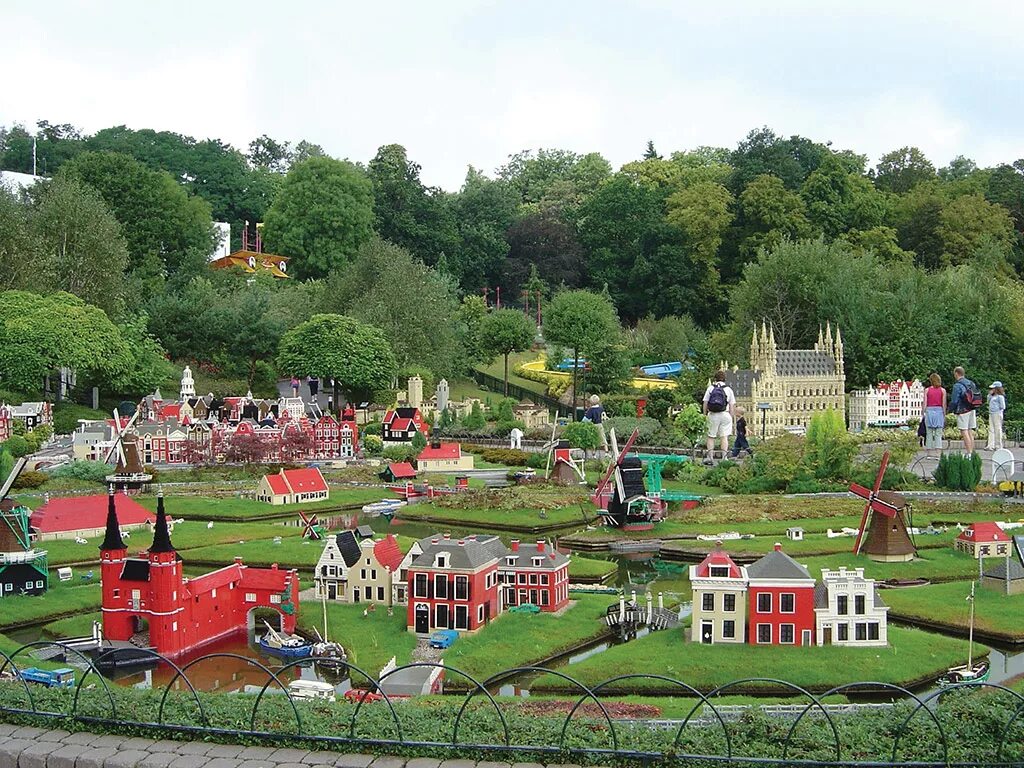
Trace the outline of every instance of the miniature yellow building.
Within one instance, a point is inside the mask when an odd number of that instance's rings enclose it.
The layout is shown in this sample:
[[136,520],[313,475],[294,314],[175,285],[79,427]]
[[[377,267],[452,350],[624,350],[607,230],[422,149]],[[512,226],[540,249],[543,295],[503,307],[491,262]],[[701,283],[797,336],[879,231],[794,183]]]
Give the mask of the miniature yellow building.
[[[834,340],[829,323],[824,333],[819,329],[818,341],[810,351],[777,349],[773,329],[762,323],[760,334],[755,327],[750,349],[750,369],[729,368],[723,361],[722,367],[727,373],[726,383],[734,390],[737,405],[745,409],[749,435],[761,435],[763,425],[765,437],[773,437],[788,432],[803,432],[815,413],[831,408],[845,415],[845,377],[842,340],[838,327]],[[758,405],[769,406],[765,413]]]

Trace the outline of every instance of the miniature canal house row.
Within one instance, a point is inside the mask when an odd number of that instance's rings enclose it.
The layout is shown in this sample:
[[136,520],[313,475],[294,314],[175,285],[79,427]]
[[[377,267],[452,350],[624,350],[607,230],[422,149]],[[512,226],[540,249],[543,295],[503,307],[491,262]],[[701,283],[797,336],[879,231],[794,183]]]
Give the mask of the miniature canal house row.
[[348,530],[333,536],[328,536],[314,572],[314,588],[316,597],[333,601],[352,603],[376,603],[384,605],[393,605],[393,582],[404,559],[395,537],[389,533],[385,538],[375,541],[371,536],[359,542],[354,531]]
[[103,634],[106,639],[153,647],[156,652],[168,658],[173,658],[221,637],[244,630],[252,620],[252,609],[266,606],[279,612],[283,631],[294,632],[297,617],[299,582],[297,570],[245,567],[239,557],[230,565],[191,580],[183,576],[181,559],[171,542],[162,492],[159,496],[153,543],[143,557],[128,557],[127,548],[121,537],[112,492],[109,499],[105,537],[100,547],[102,583]]
[[848,423],[850,431],[859,432],[871,427],[895,427],[902,426],[922,418],[925,393],[925,387],[920,380],[915,379],[911,381],[897,380],[890,382],[881,382],[875,387],[853,391],[848,395],[849,411]]
[[998,557],[1005,557],[1010,554],[1011,546],[1011,538],[994,522],[979,522],[970,524],[962,531],[954,541],[954,547],[956,551],[966,553],[975,558]]
[[746,568],[748,583],[749,643],[755,644],[790,645],[809,646],[814,644],[815,621],[814,602],[815,580],[805,568],[782,551],[780,544],[776,544],[774,550]]
[[19,458],[11,472],[0,487],[0,599],[14,595],[38,595],[44,593],[48,587],[47,551],[34,549],[29,523],[30,510],[7,497],[7,493],[27,462],[24,458]]
[[713,551],[699,564],[689,566],[689,576],[693,591],[691,632],[691,641],[708,644],[721,643],[743,644],[746,640],[747,590],[747,576],[745,567],[737,565],[718,543]]
[[532,544],[521,544],[519,540],[513,540],[498,568],[498,580],[501,587],[501,608],[531,604],[537,606],[544,612],[558,611],[568,603],[569,568],[569,558],[541,539]]
[[817,645],[866,646],[887,646],[887,618],[888,608],[881,599],[874,580],[864,577],[863,567],[850,570],[842,567],[838,570],[822,569],[822,581],[816,585],[814,595],[814,611],[816,618]]
[[349,569],[358,563],[361,555],[360,545],[353,530],[346,530],[334,535],[328,535],[322,552],[315,568],[314,583],[315,594],[318,599],[346,602],[350,602],[347,590]]
[[266,475],[261,479],[256,492],[256,500],[275,505],[319,502],[329,499],[329,488],[319,469],[314,467],[300,469],[282,470],[277,474]]

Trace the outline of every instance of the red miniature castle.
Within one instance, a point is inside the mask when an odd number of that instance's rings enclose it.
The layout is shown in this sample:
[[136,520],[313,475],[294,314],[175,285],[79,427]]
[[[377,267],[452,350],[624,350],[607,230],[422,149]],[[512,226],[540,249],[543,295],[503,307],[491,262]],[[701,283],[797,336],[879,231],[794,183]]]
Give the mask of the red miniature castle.
[[151,646],[164,657],[173,658],[214,640],[245,629],[252,610],[263,606],[280,612],[282,631],[290,633],[294,631],[297,618],[299,583],[297,571],[244,566],[240,557],[231,565],[192,579],[183,576],[181,559],[171,543],[162,492],[159,496],[153,543],[144,556],[129,558],[120,533],[113,495],[111,490],[104,540],[101,545],[102,601],[103,633],[108,640],[129,641]]

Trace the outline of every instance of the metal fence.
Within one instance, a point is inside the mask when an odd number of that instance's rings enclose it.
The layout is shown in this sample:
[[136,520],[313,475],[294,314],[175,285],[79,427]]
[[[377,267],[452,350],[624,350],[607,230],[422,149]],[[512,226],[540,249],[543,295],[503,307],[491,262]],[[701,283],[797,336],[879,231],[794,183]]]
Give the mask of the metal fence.
[[[509,396],[521,401],[528,400],[538,405],[543,405],[554,411],[560,416],[572,417],[572,406],[562,403],[558,400],[547,395],[526,388],[509,381],[508,388]],[[472,374],[475,381],[482,386],[487,388],[499,395],[503,394],[505,385],[503,379],[491,375],[475,369]]]
[[[623,674],[589,686],[560,670],[526,665],[482,679],[433,661],[394,667],[377,679],[355,665],[344,663],[345,672],[359,689],[347,706],[293,699],[285,682],[289,672],[311,660],[295,660],[274,671],[255,659],[229,653],[211,653],[180,665],[153,652],[153,660],[173,672],[165,685],[152,691],[159,702],[148,707],[133,699],[140,692],[114,685],[98,672],[104,656],[93,659],[67,643],[40,641],[23,645],[11,654],[0,652],[0,719],[16,717],[74,727],[211,740],[302,744],[317,748],[354,748],[393,753],[488,756],[554,762],[760,766],[936,766],[1024,766],[1024,696],[1004,686],[985,683],[962,684],[921,696],[900,686],[879,682],[850,683],[817,693],[780,679],[754,677],[733,681],[705,693],[679,679],[657,674]],[[550,715],[547,735],[538,739],[522,738],[522,728],[512,728],[517,701],[493,695],[495,682],[522,674],[547,674],[558,678],[561,689],[576,691],[563,717]],[[386,692],[388,678],[415,668],[442,668],[449,682],[460,682],[464,691],[452,697],[448,717],[432,711],[427,729],[403,722],[410,707]],[[256,695],[225,697],[240,709],[228,715],[214,701],[215,694],[198,691],[188,674],[202,662],[221,663],[227,659],[246,663],[266,677]],[[611,716],[615,688],[652,684],[693,702],[688,714],[678,719],[619,719]],[[57,649],[82,672],[73,689],[59,692],[34,686],[21,677],[17,658]],[[719,697],[767,685],[790,694],[797,703],[760,708],[716,703]],[[990,712],[996,695],[1002,696],[1004,720],[984,738],[979,717],[945,709],[974,700]],[[866,691],[882,692],[896,703],[887,706],[825,703],[826,698]],[[863,734],[850,745],[848,728],[860,717],[880,716],[888,718],[866,742]],[[773,754],[746,755],[752,733],[761,735]],[[315,716],[315,707],[335,707],[339,715],[326,728]],[[489,713],[495,738],[481,740],[480,713]],[[694,735],[714,736],[715,749],[694,750]],[[172,696],[178,705],[179,722],[167,713]],[[276,708],[274,728],[265,726],[268,708]],[[180,723],[182,701],[194,710]],[[586,743],[579,733],[598,738],[601,743]],[[288,697],[266,695],[275,689]]]

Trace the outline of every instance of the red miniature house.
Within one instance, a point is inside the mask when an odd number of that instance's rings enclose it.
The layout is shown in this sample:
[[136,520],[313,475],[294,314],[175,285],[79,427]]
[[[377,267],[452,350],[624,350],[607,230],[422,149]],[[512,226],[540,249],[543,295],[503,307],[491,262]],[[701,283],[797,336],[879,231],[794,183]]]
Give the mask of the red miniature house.
[[779,543],[774,550],[746,568],[748,580],[748,642],[752,644],[791,645],[810,646],[815,644],[816,616],[814,610],[815,580],[805,568],[783,552]]

